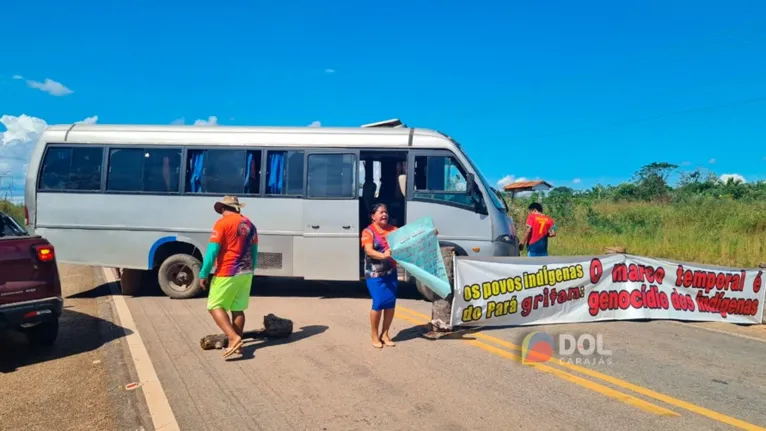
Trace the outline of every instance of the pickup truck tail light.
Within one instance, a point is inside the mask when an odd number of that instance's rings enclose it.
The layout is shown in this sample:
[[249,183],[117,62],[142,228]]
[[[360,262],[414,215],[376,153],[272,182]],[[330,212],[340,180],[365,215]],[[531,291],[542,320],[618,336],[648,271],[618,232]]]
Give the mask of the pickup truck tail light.
[[55,260],[55,253],[53,245],[44,245],[42,246],[35,246],[34,249],[37,259],[41,262],[51,262]]

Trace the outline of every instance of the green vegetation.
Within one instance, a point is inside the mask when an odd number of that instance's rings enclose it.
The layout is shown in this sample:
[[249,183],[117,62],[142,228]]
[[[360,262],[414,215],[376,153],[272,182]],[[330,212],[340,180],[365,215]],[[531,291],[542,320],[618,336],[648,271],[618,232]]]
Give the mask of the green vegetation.
[[[740,267],[753,267],[766,261],[766,182],[748,183],[736,182],[730,179],[724,184],[715,175],[698,170],[681,173],[675,188],[668,185],[668,178],[677,172],[678,166],[665,163],[653,163],[640,169],[630,182],[614,186],[597,186],[589,190],[577,191],[564,187],[555,188],[542,198],[544,212],[553,217],[557,225],[558,236],[550,240],[551,255],[591,255],[604,253],[607,246],[625,247],[630,254],[681,261]],[[506,199],[520,235],[523,234],[528,205],[538,197],[534,196],[518,198],[511,205],[510,196]]]
[[11,216],[13,218],[22,226],[24,226],[24,209],[23,205],[11,203],[10,201],[3,199],[0,202],[0,212],[4,213]]

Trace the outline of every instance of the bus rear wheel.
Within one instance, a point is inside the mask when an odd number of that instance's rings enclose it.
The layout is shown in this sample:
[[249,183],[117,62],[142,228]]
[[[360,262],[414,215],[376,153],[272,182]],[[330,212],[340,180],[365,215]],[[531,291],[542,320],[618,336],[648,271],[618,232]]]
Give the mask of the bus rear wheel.
[[196,258],[190,255],[181,253],[173,255],[164,260],[158,271],[158,280],[161,290],[169,297],[173,299],[185,299],[192,298],[200,294],[202,291],[199,278],[199,273],[201,266],[201,262]]

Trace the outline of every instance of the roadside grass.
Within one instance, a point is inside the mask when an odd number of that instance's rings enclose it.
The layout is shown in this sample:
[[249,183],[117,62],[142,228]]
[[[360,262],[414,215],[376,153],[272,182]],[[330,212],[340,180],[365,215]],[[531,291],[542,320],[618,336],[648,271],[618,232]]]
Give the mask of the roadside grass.
[[[728,199],[701,198],[691,201],[676,203],[636,202],[595,202],[572,200],[564,202],[543,202],[545,212],[555,218],[558,236],[551,239],[549,252],[553,255],[592,255],[603,254],[606,248],[612,246],[625,247],[630,254],[681,261],[737,267],[755,267],[766,260],[766,202],[745,202]],[[523,234],[528,201],[514,203],[511,208],[519,235]]]

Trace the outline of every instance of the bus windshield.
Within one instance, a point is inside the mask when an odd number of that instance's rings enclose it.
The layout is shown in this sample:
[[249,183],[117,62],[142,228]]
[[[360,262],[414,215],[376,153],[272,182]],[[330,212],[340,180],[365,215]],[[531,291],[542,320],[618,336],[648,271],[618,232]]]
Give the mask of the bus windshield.
[[496,208],[502,211],[508,211],[504,201],[499,198],[497,190],[490,186],[488,180],[484,176],[470,157],[464,150],[460,144],[449,136],[447,136],[456,146],[466,158],[479,179],[483,185],[485,189],[489,191],[490,198],[492,202]]

